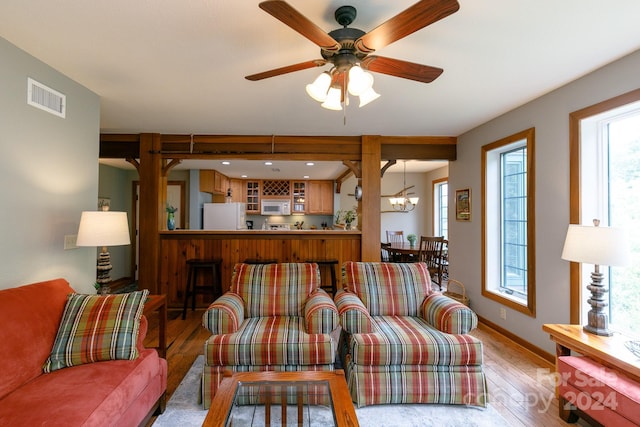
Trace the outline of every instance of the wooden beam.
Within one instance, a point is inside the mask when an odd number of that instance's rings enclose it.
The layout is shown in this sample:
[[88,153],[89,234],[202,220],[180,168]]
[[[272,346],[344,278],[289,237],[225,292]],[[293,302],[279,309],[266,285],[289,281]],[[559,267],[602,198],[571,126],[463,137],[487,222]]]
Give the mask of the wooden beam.
[[162,293],[158,286],[160,259],[160,240],[159,233],[164,215],[164,202],[166,198],[166,177],[162,177],[162,158],[159,152],[161,142],[159,134],[140,134],[140,164],[139,173],[140,183],[139,214],[144,220],[139,222],[139,246],[138,285],[140,289],[148,289],[153,294]]
[[380,136],[362,136],[362,162],[361,166],[362,174],[361,184],[363,191],[362,199],[358,204],[362,221],[358,222],[363,231],[361,237],[362,261],[380,261],[380,242],[381,228],[380,205],[381,184],[380,173],[381,153]]
[[388,160],[386,164],[382,167],[380,174],[381,179],[384,175],[384,174],[388,168],[396,164],[396,160],[394,159],[392,160]]

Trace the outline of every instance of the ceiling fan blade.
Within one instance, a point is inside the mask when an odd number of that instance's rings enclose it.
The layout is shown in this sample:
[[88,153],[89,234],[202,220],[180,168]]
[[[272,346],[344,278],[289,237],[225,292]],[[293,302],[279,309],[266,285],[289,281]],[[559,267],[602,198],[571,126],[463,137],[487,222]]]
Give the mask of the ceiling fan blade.
[[323,49],[330,51],[336,51],[340,49],[341,45],[323,30],[284,1],[278,0],[269,0],[260,3],[259,7],[308,39]]
[[362,62],[362,67],[371,71],[412,80],[425,83],[430,83],[442,74],[443,69],[385,57],[369,55]]
[[369,53],[384,47],[425,27],[457,11],[459,7],[457,0],[422,0],[375,28],[355,41],[355,46],[357,50],[363,53]]
[[321,66],[325,65],[327,61],[323,59],[318,59],[291,65],[255,74],[244,77],[248,80],[255,81],[276,76],[293,72]]

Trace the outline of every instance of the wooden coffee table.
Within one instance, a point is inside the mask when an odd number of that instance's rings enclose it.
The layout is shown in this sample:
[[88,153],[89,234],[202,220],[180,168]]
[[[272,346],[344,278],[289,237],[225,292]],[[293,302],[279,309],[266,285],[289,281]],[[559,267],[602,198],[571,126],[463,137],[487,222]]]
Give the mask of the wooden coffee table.
[[[225,377],[215,395],[203,426],[211,427],[239,425],[270,425],[279,419],[282,425],[313,425],[314,420],[307,415],[314,410],[324,410],[329,418],[333,418],[334,426],[359,426],[343,370],[329,371],[269,372],[241,372]],[[252,413],[252,423],[248,424],[245,417],[242,422],[234,421],[234,417],[243,416],[248,412]],[[326,421],[326,416],[323,421],[323,426]]]

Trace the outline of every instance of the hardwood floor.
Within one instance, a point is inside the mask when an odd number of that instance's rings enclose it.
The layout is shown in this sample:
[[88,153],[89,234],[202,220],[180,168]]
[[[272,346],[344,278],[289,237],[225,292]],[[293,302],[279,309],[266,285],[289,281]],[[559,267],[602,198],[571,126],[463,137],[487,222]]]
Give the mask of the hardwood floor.
[[[543,426],[548,427],[573,425],[564,422],[558,416],[558,401],[555,396],[553,365],[483,324],[471,333],[484,342],[485,371],[488,385],[490,404],[513,426]],[[200,325],[203,310],[189,311],[186,320],[181,320],[181,311],[169,309],[167,331],[167,356],[168,366],[167,397],[168,401],[195,360],[197,356],[203,353],[204,343],[210,333]],[[152,315],[149,321],[149,332],[145,341],[145,346],[156,346],[158,322]],[[148,425],[152,425],[153,418]]]

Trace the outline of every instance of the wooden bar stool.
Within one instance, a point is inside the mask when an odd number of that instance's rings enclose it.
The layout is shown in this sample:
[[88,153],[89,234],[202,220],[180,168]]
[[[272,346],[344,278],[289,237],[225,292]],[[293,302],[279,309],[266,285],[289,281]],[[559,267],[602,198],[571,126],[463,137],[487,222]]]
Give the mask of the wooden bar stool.
[[319,268],[325,267],[329,269],[330,274],[331,284],[329,285],[322,283],[321,288],[325,290],[333,296],[334,296],[337,291],[337,278],[334,266],[339,264],[339,261],[336,259],[308,259],[304,261],[307,263],[314,263],[318,264]]
[[275,264],[279,262],[275,259],[264,259],[252,258],[248,258],[243,261],[244,264]]
[[[214,300],[222,295],[221,270],[222,259],[217,258],[213,259],[189,259],[186,261],[187,267],[187,279],[182,316],[183,321],[186,317],[186,313],[189,299],[191,296],[191,306],[193,312],[195,309],[195,304],[196,294],[202,294],[213,295]],[[212,276],[212,282],[209,284],[203,284],[197,285],[198,274],[205,273],[207,269],[210,269]]]

